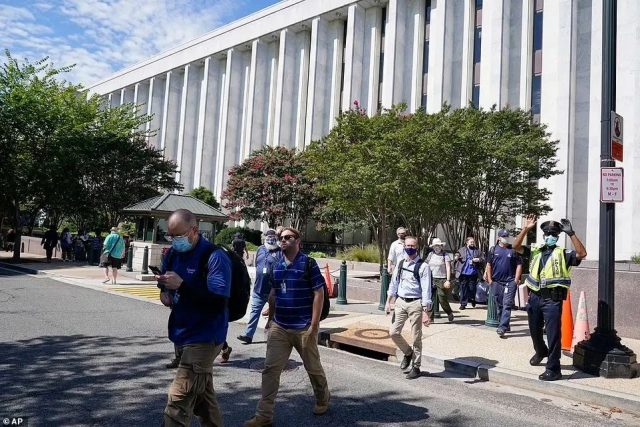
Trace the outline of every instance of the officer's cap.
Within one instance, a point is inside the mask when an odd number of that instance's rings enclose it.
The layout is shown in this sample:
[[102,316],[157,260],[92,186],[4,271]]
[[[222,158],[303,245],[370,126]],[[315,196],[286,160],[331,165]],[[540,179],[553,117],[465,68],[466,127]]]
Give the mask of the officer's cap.
[[556,221],[551,220],[545,222],[541,224],[541,228],[544,234],[547,235],[558,235],[560,234],[562,230],[562,226],[560,223]]

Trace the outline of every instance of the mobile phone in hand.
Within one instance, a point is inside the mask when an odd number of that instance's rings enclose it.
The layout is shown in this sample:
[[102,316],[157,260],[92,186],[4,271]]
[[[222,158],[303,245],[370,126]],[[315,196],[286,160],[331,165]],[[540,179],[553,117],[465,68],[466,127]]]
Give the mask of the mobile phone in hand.
[[157,266],[149,266],[148,268],[152,271],[154,275],[158,275],[158,276],[162,274],[160,270]]

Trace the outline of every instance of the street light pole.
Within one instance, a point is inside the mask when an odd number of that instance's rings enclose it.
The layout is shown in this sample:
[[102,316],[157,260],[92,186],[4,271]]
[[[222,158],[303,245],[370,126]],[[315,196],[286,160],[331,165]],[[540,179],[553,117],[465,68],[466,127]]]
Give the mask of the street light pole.
[[[587,373],[608,378],[632,378],[635,374],[636,355],[631,350],[623,345],[614,328],[615,296],[615,204],[600,201],[599,259],[597,327],[589,340],[577,344],[574,350],[573,363],[576,368]],[[601,112],[601,167],[612,167],[616,164],[611,155],[611,112],[615,111],[616,89],[616,50],[617,0],[602,0],[603,9],[602,36],[602,89]]]

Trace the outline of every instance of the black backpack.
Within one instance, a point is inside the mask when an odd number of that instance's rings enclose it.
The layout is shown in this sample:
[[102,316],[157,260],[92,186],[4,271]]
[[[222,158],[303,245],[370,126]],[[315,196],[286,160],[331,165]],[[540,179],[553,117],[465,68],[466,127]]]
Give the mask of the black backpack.
[[[413,271],[413,273],[414,277],[419,284],[420,282],[420,268],[424,261],[421,257],[416,263],[416,265]],[[404,262],[404,259],[401,259],[398,265],[398,269],[399,273],[398,272],[398,277],[400,277]]]
[[[210,249],[204,250],[198,264],[198,275],[202,275],[206,279],[208,268],[208,262],[211,255],[215,250],[221,250],[229,257],[231,264],[231,276],[230,297],[228,298],[227,305],[229,312],[229,321],[236,321],[241,319],[245,316],[250,299],[251,281],[248,271],[243,259],[234,252],[229,250],[223,246],[213,245]],[[166,259],[166,265],[171,265],[171,258],[173,254],[173,249],[169,249]]]

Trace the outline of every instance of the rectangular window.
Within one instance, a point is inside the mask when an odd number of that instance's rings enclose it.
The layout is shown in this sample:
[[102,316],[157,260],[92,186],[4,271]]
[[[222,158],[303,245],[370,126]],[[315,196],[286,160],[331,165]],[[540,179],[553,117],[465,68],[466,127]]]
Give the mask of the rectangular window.
[[431,0],[427,0],[425,10],[425,40],[423,46],[423,65],[422,70],[423,74],[422,87],[422,93],[421,106],[426,108],[427,96],[427,75],[429,67],[429,40],[431,12]]
[[532,33],[532,66],[531,71],[532,75],[531,88],[531,113],[534,122],[539,123],[541,112],[541,101],[542,65],[543,55],[542,51],[543,43],[543,10],[544,0],[535,0],[534,7],[534,12]]
[[473,41],[473,51],[472,56],[473,60],[472,79],[472,97],[471,102],[474,107],[479,107],[480,87],[480,74],[481,66],[480,68],[482,45],[482,12],[483,0],[475,0],[474,28]]

